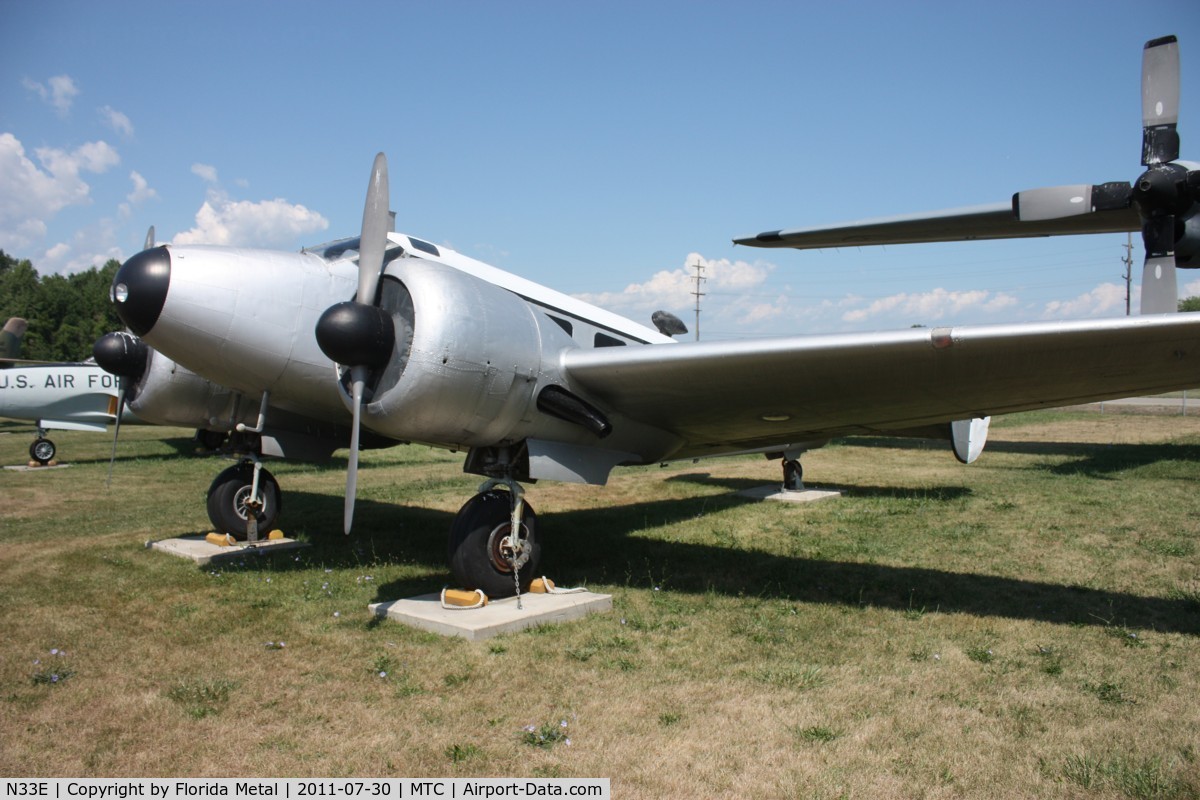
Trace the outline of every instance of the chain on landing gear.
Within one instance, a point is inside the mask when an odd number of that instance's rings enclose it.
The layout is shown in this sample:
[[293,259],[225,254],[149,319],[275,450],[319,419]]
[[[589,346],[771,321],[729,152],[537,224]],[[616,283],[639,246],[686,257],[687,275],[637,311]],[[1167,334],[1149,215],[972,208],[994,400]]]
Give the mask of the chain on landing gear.
[[497,551],[511,564],[518,610],[523,610],[520,587],[520,570],[529,560],[531,554],[526,539],[521,532],[525,529],[522,521],[524,510],[524,489],[513,479],[489,479],[480,486],[478,493],[482,494],[490,491],[498,486],[503,486],[508,489],[510,496],[511,511],[509,533],[495,546]]
[[259,490],[259,482],[262,465],[258,458],[254,459],[253,477],[250,489],[250,494],[245,501],[247,543],[252,546],[258,543],[259,539],[258,524],[258,517],[264,506],[264,501]]

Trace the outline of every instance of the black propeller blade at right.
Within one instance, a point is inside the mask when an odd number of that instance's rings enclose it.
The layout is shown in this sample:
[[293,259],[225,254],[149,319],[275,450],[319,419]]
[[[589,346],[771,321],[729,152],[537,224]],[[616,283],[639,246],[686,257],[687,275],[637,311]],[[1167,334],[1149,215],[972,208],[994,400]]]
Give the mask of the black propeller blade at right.
[[1177,221],[1200,199],[1200,176],[1174,161],[1179,158],[1180,142],[1177,127],[1180,97],[1180,64],[1177,37],[1168,36],[1147,42],[1143,52],[1142,73],[1143,165],[1147,168],[1133,184],[1117,182],[1094,185],[1084,184],[1036,189],[1020,192],[1013,196],[1013,212],[1019,221],[1047,220],[1086,214],[1122,211],[1133,206],[1141,218],[1145,257],[1143,270],[1141,314],[1169,313],[1177,310],[1176,243],[1179,233]]
[[1176,36],[1168,36],[1145,43],[1143,54],[1142,82],[1143,132],[1143,148],[1142,165],[1149,166],[1173,161],[1179,158],[1180,140],[1176,129],[1180,102],[1180,60]]

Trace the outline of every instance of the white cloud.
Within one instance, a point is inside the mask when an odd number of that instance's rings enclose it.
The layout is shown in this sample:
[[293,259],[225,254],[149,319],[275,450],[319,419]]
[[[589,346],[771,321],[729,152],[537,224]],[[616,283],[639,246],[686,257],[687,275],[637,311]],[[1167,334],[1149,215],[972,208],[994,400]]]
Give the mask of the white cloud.
[[46,85],[28,78],[23,79],[23,86],[39,95],[42,100],[52,106],[60,116],[66,116],[69,112],[75,98],[80,92],[68,75],[62,75],[49,78]]
[[995,293],[985,290],[950,291],[942,288],[937,288],[927,292],[913,293],[901,293],[873,301],[864,308],[857,308],[842,313],[842,321],[853,323],[863,322],[869,318],[883,316],[903,317],[907,324],[926,324],[969,311],[982,311],[992,313],[1017,304],[1016,296],[1001,292]]
[[191,166],[191,172],[199,177],[203,180],[209,183],[217,183],[217,172],[214,166],[196,163]]
[[40,148],[35,151],[40,167],[27,156],[21,142],[10,133],[0,133],[0,185],[5,188],[0,194],[0,248],[11,251],[25,249],[45,235],[46,222],[66,206],[90,203],[90,186],[81,177],[81,172],[102,173],[119,163],[119,156],[114,148],[102,141],[87,143],[70,152],[53,148]]
[[132,204],[137,205],[147,200],[159,197],[155,189],[149,187],[147,182],[143,176],[135,170],[130,173],[130,178],[134,185],[133,191],[127,196],[127,200]]
[[125,255],[117,245],[117,232],[111,219],[103,218],[74,232],[68,241],[57,243],[47,249],[43,255],[35,260],[39,272],[43,274],[71,274],[91,268],[103,266],[110,259],[121,260]]
[[173,240],[174,244],[208,244],[263,247],[292,247],[298,237],[327,229],[329,224],[323,216],[301,205],[291,204],[280,198],[257,202],[231,200],[216,191],[211,193],[195,216],[196,226],[175,236]]
[[644,283],[631,284],[619,292],[589,293],[574,295],[580,299],[611,310],[629,312],[663,309],[680,311],[694,304],[696,264],[702,264],[704,281],[701,285],[701,292],[725,291],[730,292],[746,291],[763,284],[773,269],[773,265],[723,259],[714,260],[706,259],[698,253],[691,253],[685,260],[685,266],[672,270],[664,270],[656,273]]
[[114,130],[126,137],[132,137],[134,133],[132,122],[127,115],[108,106],[105,106],[100,109],[100,114],[105,123]]
[[[1042,317],[1060,319],[1106,316],[1119,316],[1125,314],[1125,288],[1124,284],[1104,283],[1091,290],[1072,299],[1063,301],[1057,300],[1046,303]],[[1138,307],[1136,291],[1132,307]]]
[[1184,299],[1195,296],[1200,296],[1200,279],[1196,280],[1182,285],[1179,292],[1180,299]]

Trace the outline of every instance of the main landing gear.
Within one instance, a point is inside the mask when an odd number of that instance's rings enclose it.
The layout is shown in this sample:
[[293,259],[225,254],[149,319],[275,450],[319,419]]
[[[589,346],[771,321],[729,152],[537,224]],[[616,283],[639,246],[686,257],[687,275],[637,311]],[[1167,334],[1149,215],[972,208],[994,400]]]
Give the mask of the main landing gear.
[[218,532],[228,534],[239,540],[249,540],[252,529],[256,535],[254,539],[265,539],[269,531],[275,527],[281,505],[281,495],[278,481],[256,460],[243,460],[221,472],[214,480],[208,490],[207,509],[210,520]]
[[449,541],[449,557],[451,570],[456,582],[467,588],[478,589],[493,599],[527,592],[530,582],[540,575],[541,548],[536,536],[536,512],[525,502],[520,485],[511,480],[489,480],[481,486],[480,491],[460,509],[451,527]]

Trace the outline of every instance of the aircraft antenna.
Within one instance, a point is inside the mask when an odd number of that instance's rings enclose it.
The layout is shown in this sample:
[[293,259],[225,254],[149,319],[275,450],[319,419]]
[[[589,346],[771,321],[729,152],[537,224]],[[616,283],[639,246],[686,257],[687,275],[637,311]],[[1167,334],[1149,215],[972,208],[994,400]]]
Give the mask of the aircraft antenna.
[[695,340],[699,342],[700,336],[700,299],[705,293],[700,291],[701,283],[707,280],[703,275],[705,267],[701,259],[698,258],[696,262],[693,266],[696,271],[694,278],[695,288],[692,293],[695,297]]

